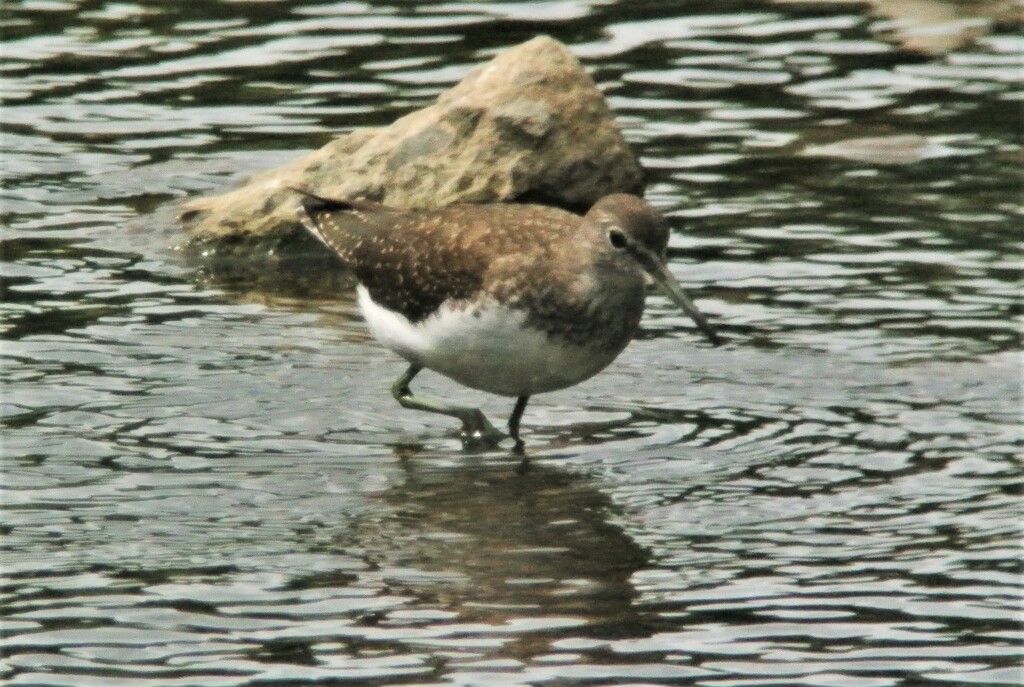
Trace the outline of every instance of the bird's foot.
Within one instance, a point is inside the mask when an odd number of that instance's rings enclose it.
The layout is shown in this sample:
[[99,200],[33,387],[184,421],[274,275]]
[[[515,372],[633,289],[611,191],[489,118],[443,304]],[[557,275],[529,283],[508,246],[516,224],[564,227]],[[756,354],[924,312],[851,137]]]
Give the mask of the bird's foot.
[[480,410],[475,409],[461,418],[463,424],[462,439],[467,448],[494,448],[508,436],[494,427]]

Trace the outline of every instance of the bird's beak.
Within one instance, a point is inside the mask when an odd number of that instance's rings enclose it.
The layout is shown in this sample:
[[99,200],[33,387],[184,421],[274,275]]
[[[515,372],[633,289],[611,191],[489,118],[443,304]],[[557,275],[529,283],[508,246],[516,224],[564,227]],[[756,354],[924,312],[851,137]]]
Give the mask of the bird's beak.
[[641,257],[640,261],[645,270],[667,296],[692,318],[698,328],[708,339],[713,345],[719,345],[724,341],[712,327],[706,318],[697,308],[669,271],[665,263],[654,254],[650,253]]

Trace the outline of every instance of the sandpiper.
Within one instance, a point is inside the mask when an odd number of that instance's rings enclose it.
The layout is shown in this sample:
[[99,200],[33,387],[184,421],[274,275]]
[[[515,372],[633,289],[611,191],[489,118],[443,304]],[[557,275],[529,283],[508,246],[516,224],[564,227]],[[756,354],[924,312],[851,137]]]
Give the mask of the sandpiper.
[[460,420],[467,439],[495,444],[506,435],[494,428],[479,409],[451,406],[414,395],[408,385],[426,367],[469,387],[517,399],[507,426],[518,453],[524,448],[518,428],[530,395],[573,386],[603,370],[625,348],[637,328],[644,308],[647,275],[692,318],[700,330],[714,345],[720,342],[716,333],[669,272],[664,261],[669,232],[667,221],[640,197],[624,194],[605,195],[583,216],[541,205],[509,204],[452,205],[438,210],[402,211],[369,201],[326,198],[295,188],[301,194],[298,215],[304,225],[356,274],[359,305],[373,335],[410,364],[391,387],[392,394],[403,407],[450,415]]

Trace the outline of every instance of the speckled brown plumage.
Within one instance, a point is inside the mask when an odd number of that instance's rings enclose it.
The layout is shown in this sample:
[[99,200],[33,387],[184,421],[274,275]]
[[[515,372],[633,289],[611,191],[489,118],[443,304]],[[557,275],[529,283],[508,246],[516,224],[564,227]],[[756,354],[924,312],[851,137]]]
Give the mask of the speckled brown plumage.
[[584,218],[555,208],[533,205],[463,205],[428,211],[397,211],[365,200],[339,201],[306,195],[302,202],[308,226],[353,271],[375,302],[415,323],[426,319],[446,301],[450,307],[479,308],[489,299],[528,313],[527,325],[569,342],[602,348],[622,349],[631,337],[642,314],[645,287],[641,268],[608,242],[608,225],[629,223],[632,235],[656,254],[663,255],[668,236],[667,225],[638,198],[619,195],[615,210],[619,215],[592,211]]

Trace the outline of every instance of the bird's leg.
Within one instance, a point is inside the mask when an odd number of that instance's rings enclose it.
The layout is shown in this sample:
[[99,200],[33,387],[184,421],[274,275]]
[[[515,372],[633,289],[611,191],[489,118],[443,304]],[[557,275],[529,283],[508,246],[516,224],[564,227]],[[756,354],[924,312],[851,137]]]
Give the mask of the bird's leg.
[[462,422],[465,435],[469,441],[480,441],[490,444],[496,444],[506,436],[494,427],[479,409],[451,406],[413,395],[409,387],[413,378],[422,370],[422,366],[412,364],[394,383],[391,388],[392,394],[402,407],[447,415],[458,419]]
[[529,395],[525,395],[518,398],[508,422],[508,427],[510,436],[515,442],[513,451],[517,454],[522,454],[524,450],[524,443],[520,437],[519,432],[520,422],[530,397]]

